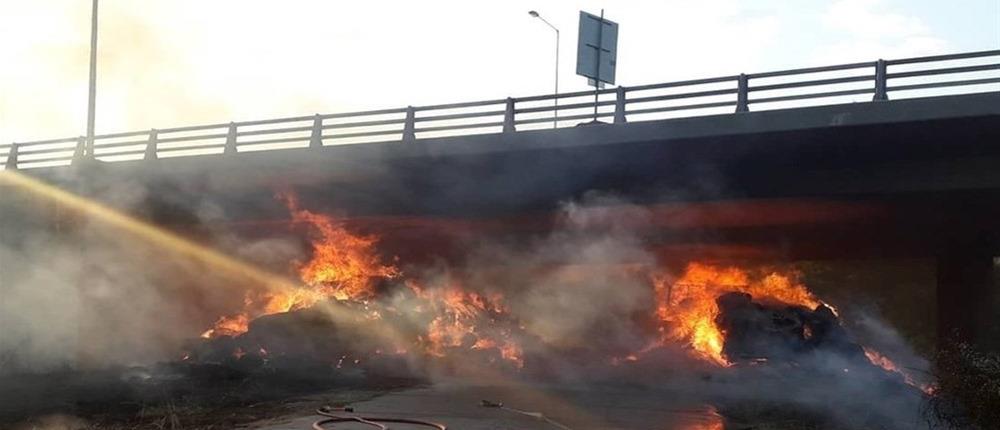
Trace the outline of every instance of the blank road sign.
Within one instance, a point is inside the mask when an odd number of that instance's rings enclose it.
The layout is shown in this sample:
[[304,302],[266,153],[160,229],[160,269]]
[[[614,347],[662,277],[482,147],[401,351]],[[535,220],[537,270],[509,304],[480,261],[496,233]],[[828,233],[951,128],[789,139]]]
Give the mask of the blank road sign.
[[577,60],[577,74],[598,82],[614,84],[615,76],[617,49],[618,24],[598,16],[581,11],[580,15]]

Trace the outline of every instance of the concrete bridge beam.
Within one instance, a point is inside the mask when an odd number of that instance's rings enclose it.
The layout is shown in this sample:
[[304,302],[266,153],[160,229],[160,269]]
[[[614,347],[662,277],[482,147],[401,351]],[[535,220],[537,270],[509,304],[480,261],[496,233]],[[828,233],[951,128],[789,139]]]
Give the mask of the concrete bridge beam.
[[968,240],[960,240],[950,243],[942,248],[937,257],[938,338],[940,347],[949,347],[958,342],[971,344],[980,349],[1000,351],[1000,340],[996,336],[998,331],[996,317],[999,313],[996,275],[996,265],[995,248],[981,238],[969,237]]

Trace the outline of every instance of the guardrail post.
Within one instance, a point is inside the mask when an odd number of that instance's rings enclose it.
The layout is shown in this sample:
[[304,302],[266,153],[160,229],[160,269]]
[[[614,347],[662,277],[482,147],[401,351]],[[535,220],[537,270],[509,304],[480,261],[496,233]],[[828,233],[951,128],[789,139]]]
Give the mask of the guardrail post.
[[406,114],[402,136],[402,142],[413,142],[415,139],[415,108],[409,105],[406,109]]
[[887,65],[885,60],[880,59],[876,61],[875,84],[875,92],[873,97],[873,101],[888,101],[887,88]]
[[224,155],[231,155],[237,153],[237,126],[234,122],[230,122],[227,134],[226,142],[224,148]]
[[749,90],[748,83],[749,79],[747,75],[741,73],[738,78],[738,87],[736,111],[738,113],[749,111],[749,107],[748,94]]
[[19,144],[15,143],[11,143],[11,148],[8,154],[5,164],[5,170],[18,170],[18,158]]
[[516,131],[515,123],[515,100],[509,96],[506,100],[506,105],[503,126],[503,133],[508,133]]
[[157,148],[158,150],[158,133],[156,129],[151,129],[149,133],[148,143],[145,149],[144,158],[142,158],[146,161],[158,160]]
[[620,85],[616,90],[616,100],[614,116],[614,124],[622,124],[627,123],[625,111],[626,107],[626,89]]
[[315,114],[310,140],[310,148],[319,148],[323,146],[322,139],[322,132],[323,120],[319,114]]
[[77,144],[75,148],[71,164],[76,164],[83,161],[85,156],[86,146],[86,138],[82,136],[77,138]]

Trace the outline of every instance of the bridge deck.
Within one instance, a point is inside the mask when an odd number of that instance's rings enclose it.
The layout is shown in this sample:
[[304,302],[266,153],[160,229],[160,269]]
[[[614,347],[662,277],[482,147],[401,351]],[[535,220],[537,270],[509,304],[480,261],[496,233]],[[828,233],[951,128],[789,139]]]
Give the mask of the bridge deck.
[[[550,126],[564,130],[584,121],[599,119],[617,124],[673,118],[725,114],[738,116],[750,111],[845,103],[877,104],[892,99],[947,94],[995,92],[1000,81],[1000,50],[889,60],[884,60],[616,88],[592,92],[588,91],[460,103],[213,124],[107,134],[87,138],[77,137],[0,145],[4,168],[33,168],[59,166],[94,158],[107,162],[221,154],[232,155],[277,149],[302,148],[320,149],[326,146],[372,142],[412,142],[446,136],[471,136],[500,133],[507,135]],[[759,124],[734,120],[729,126],[746,125],[749,129],[732,132],[759,132]],[[831,119],[835,123],[857,123],[858,119],[842,116]],[[912,119],[920,113],[908,109],[898,114]],[[676,130],[683,137],[683,121]],[[752,116],[766,122],[769,116]],[[800,127],[813,126],[804,120]]]

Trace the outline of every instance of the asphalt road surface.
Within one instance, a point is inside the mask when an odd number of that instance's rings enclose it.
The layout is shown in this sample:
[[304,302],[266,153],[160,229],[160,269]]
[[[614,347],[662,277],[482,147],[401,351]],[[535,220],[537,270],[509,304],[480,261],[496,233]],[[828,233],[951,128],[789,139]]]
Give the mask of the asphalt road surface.
[[[449,430],[556,430],[568,428],[574,430],[650,430],[719,430],[723,429],[722,420],[711,406],[692,403],[677,396],[644,388],[604,388],[531,385],[514,382],[489,385],[469,385],[461,383],[438,383],[429,387],[410,389],[392,393],[352,405],[358,415],[369,417],[413,418],[446,424]],[[257,430],[309,430],[313,422],[323,418],[304,410],[301,416],[276,420],[251,427]],[[480,406],[482,400],[501,402],[507,407],[542,415],[555,423],[536,416],[527,416],[503,409]],[[326,427],[332,429],[372,429],[358,424],[339,424]],[[427,427],[397,424],[389,426],[394,430],[423,429]]]

